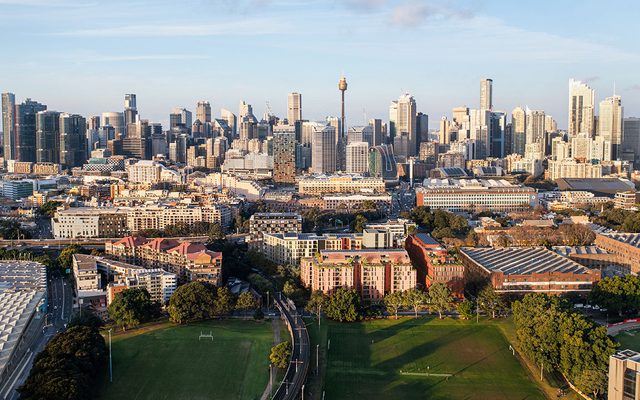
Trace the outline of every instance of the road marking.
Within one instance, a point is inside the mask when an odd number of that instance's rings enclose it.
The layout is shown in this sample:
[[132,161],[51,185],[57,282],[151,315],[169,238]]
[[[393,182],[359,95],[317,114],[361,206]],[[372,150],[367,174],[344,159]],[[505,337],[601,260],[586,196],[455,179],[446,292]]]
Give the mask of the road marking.
[[65,286],[63,284],[62,289],[62,318],[60,318],[64,321],[65,304],[65,300],[64,289]]

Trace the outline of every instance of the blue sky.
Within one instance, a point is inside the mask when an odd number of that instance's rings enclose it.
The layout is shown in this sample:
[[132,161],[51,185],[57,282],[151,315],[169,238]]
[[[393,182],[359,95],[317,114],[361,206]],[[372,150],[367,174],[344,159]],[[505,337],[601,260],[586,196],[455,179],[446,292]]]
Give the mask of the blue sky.
[[256,115],[261,116],[268,101],[276,115],[286,115],[286,94],[294,90],[303,94],[303,118],[315,120],[339,113],[338,79],[344,72],[350,85],[347,94],[347,120],[350,125],[362,124],[365,116],[388,119],[388,103],[406,90],[415,96],[419,110],[430,115],[432,127],[455,106],[479,107],[479,80],[485,76],[494,79],[494,108],[509,111],[519,104],[535,109],[544,109],[566,127],[568,78],[584,79],[596,90],[597,102],[612,93],[615,81],[617,94],[622,95],[626,116],[640,116],[640,57],[637,22],[640,3],[628,1],[609,8],[597,1],[543,1],[527,2],[497,1],[340,0],[154,0],[108,1],[88,0],[0,0],[0,91],[13,91],[19,100],[30,97],[48,104],[51,109],[91,115],[122,109],[124,93],[137,93],[140,117],[165,123],[172,108],[178,106],[194,110],[198,99],[210,100],[216,116],[222,106],[236,112],[241,98],[252,104]]

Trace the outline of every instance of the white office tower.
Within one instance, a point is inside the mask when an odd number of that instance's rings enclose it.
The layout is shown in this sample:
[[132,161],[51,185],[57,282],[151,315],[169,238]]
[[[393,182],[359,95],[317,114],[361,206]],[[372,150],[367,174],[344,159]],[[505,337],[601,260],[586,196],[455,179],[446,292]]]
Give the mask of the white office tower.
[[594,125],[595,91],[586,84],[578,80],[570,79],[569,83],[568,132],[569,136],[574,136],[582,132],[593,135],[595,126]]
[[253,122],[258,122],[257,119],[253,113],[253,110],[251,105],[242,100],[240,103],[239,108],[239,113],[238,118],[241,120],[246,117],[247,117]]
[[598,130],[598,136],[602,137],[605,141],[610,141],[612,150],[611,159],[616,160],[620,159],[620,149],[622,141],[623,123],[623,107],[621,101],[621,97],[614,95],[600,102],[599,107]]
[[489,128],[485,122],[490,121],[491,111],[487,110],[472,110],[469,111],[470,124],[469,135],[470,139],[474,141],[475,145],[474,155],[474,159],[486,159],[490,154],[490,147]]
[[221,109],[221,119],[225,120],[232,133],[232,137],[235,138],[237,135],[237,127],[236,129],[237,122],[237,118],[235,114],[234,114],[230,111],[225,109]]
[[610,161],[612,160],[613,148],[611,141],[607,140],[602,136],[597,136],[591,141],[590,152],[590,156],[589,160]]
[[302,120],[302,94],[295,92],[288,94],[288,104],[287,115],[288,123],[292,125],[296,122]]
[[372,126],[368,125],[365,126],[350,127],[347,134],[347,143],[363,142],[367,142],[369,146],[373,146],[374,140],[374,130]]
[[334,126],[313,125],[312,130],[311,144],[312,150],[312,171],[315,173],[332,173],[336,172],[336,145],[335,141],[336,134],[336,130]]
[[480,82],[480,110],[493,110],[492,95],[492,79],[482,79]]
[[540,110],[531,110],[527,108],[526,111],[526,143],[539,143],[543,152],[546,147],[545,138],[545,112]]
[[368,172],[369,167],[368,162],[369,144],[366,142],[351,142],[346,147],[346,173],[363,174]]
[[[408,157],[417,155],[416,146],[417,141],[416,134],[416,102],[410,94],[406,93],[399,97],[398,101],[393,101],[390,106],[390,127],[391,133],[394,138],[394,150],[395,156],[406,160]],[[403,145],[396,149],[396,143],[402,143]]]

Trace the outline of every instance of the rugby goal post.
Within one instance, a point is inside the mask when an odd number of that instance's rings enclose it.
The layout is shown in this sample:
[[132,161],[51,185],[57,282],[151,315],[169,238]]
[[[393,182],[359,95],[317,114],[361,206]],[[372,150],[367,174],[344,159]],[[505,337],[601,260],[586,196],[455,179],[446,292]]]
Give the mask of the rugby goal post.
[[211,330],[209,333],[210,334],[206,334],[201,331],[199,337],[199,342],[202,339],[211,339],[212,342],[214,340],[213,335]]

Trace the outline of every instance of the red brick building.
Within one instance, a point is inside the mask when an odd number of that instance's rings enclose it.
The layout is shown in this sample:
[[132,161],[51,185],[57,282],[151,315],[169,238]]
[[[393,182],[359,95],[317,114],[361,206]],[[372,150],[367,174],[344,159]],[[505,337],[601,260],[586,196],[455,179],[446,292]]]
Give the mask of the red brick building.
[[435,240],[429,235],[425,233],[410,235],[405,242],[405,247],[417,272],[417,283],[427,288],[437,282],[442,283],[449,287],[453,296],[460,299],[464,298],[464,265],[456,258],[450,255],[445,247]]

